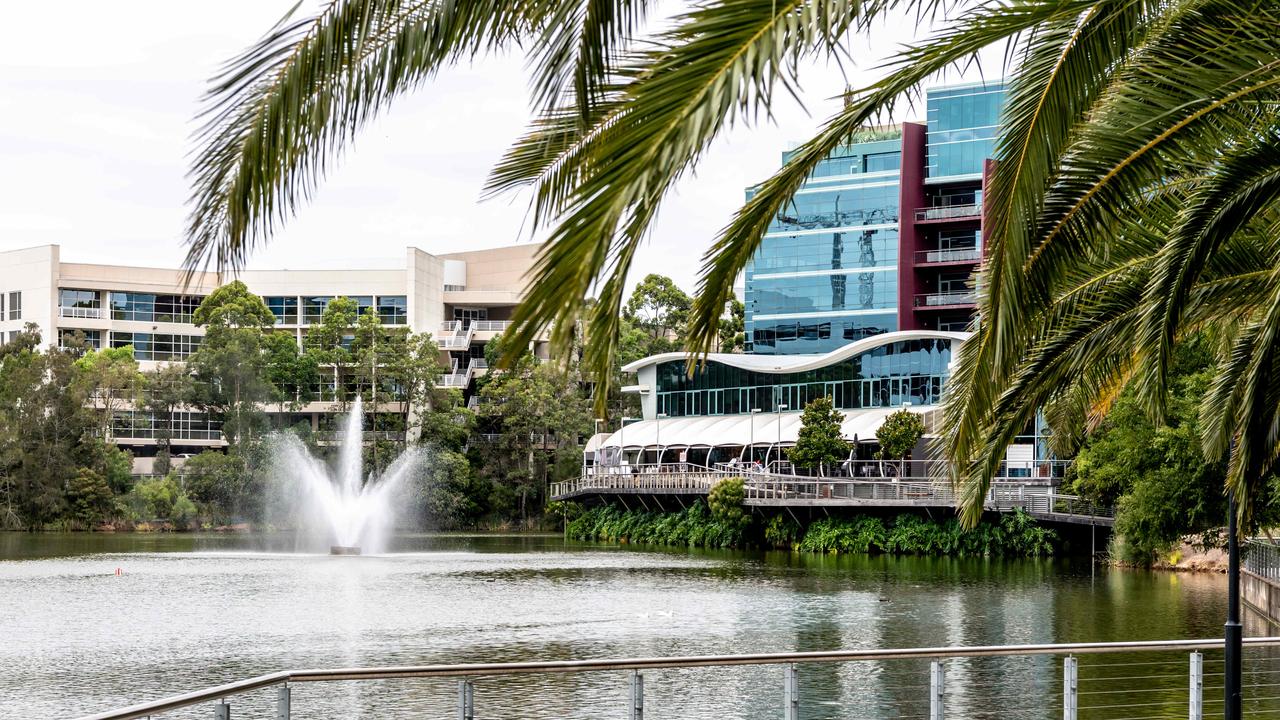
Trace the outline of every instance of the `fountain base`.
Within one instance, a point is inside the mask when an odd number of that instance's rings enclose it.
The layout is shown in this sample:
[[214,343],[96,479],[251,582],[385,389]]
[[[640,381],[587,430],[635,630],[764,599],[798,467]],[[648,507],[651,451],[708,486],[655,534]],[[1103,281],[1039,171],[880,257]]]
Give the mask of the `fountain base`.
[[330,555],[342,555],[357,556],[361,554],[361,548],[358,546],[343,546],[335,545],[330,547]]

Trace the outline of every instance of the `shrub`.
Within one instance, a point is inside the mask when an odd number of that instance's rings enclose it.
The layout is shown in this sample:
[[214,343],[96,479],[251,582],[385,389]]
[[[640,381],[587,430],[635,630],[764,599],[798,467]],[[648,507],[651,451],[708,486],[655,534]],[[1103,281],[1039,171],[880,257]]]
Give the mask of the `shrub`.
[[732,526],[739,526],[744,527],[750,523],[750,516],[743,510],[743,502],[745,498],[744,478],[739,477],[721,479],[709,490],[707,502],[713,518],[719,522]]

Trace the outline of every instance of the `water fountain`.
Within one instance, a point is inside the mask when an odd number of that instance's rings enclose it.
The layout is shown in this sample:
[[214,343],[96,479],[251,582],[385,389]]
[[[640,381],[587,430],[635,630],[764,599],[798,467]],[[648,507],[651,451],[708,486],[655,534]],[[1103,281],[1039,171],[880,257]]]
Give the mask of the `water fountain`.
[[403,453],[379,476],[364,476],[362,466],[362,402],[357,398],[348,416],[340,440],[338,464],[335,470],[314,455],[292,434],[283,434],[277,437],[276,476],[285,493],[282,499],[291,512],[292,523],[314,540],[327,542],[331,555],[351,555],[379,551],[395,524],[395,499],[417,462],[417,453],[411,449]]

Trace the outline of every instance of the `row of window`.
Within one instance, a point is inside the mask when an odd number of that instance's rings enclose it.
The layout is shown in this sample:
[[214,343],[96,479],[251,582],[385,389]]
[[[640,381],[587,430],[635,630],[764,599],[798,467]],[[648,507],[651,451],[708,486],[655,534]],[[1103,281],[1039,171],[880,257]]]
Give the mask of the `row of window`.
[[186,335],[118,332],[112,331],[110,335],[110,347],[117,348],[132,345],[135,359],[141,361],[167,361],[184,360],[198,349],[203,337]]
[[898,228],[886,228],[785,236],[766,236],[746,269],[748,279],[760,274],[825,270],[857,267],[897,267],[899,244]]
[[713,361],[701,366],[690,377],[683,360],[660,363],[656,368],[656,392],[663,392],[837,382],[841,381],[921,375],[946,375],[951,359],[951,342],[946,338],[897,341],[879,346],[832,364],[806,371],[789,373],[768,373],[748,370]]
[[167,430],[171,438],[177,440],[218,440],[222,438],[222,422],[205,413],[180,411],[170,413],[167,420],[150,411],[132,410],[122,410],[113,414],[111,432],[116,438],[127,439],[153,439]]
[[858,185],[814,192],[804,192],[796,194],[789,203],[780,210],[769,229],[771,233],[798,230],[880,224],[896,224],[899,216],[899,183],[895,180],[887,183],[876,183],[872,186]]
[[[126,292],[107,292],[111,319],[130,321],[191,323],[195,310],[203,300],[203,296],[170,295]],[[59,290],[60,314],[65,317],[102,317],[102,293],[98,291],[68,288]],[[375,303],[375,296],[353,296],[359,316],[369,309],[375,309],[382,323],[390,325],[407,325],[407,296],[378,296]],[[281,324],[299,324],[299,296],[267,296],[262,299]],[[301,298],[303,324],[319,323],[327,304],[337,296],[314,296]],[[21,311],[20,293],[10,293],[18,296],[16,305],[19,316]]]
[[797,320],[752,321],[746,325],[747,352],[757,354],[813,354],[830,352],[857,340],[897,330],[898,325],[896,312],[879,314],[836,318]]
[[0,320],[18,320],[22,319],[22,291],[12,291],[7,293],[8,305],[7,314],[6,311],[6,293],[0,293]]
[[719,390],[699,390],[661,393],[657,394],[657,412],[670,417],[745,414],[755,410],[769,412],[802,410],[810,401],[829,396],[835,407],[841,409],[857,409],[931,405],[939,404],[947,375],[910,375],[877,379],[734,388]]
[[[299,324],[299,301],[301,301],[301,312],[302,324],[312,324],[319,323],[328,304],[338,296],[306,296],[299,298],[295,296],[265,296],[264,301],[281,324]],[[377,296],[375,301],[375,296],[347,296],[357,304],[357,315],[364,315],[369,309],[374,309],[382,323],[388,325],[407,325],[407,296]]]
[[891,268],[869,272],[854,272],[815,276],[785,277],[761,279],[757,278],[747,285],[744,294],[745,306],[752,316],[761,315],[843,311],[848,310],[893,309],[897,307],[898,297],[897,273]]
[[831,157],[820,162],[816,165],[810,177],[815,179],[828,177],[891,171],[901,169],[901,151],[896,151],[878,153],[856,154],[845,157]]

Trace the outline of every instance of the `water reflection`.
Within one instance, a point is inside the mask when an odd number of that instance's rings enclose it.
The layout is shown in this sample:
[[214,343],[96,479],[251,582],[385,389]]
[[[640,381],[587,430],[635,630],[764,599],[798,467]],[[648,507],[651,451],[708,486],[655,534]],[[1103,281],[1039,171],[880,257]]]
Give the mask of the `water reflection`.
[[[955,645],[1219,637],[1225,608],[1222,577],[1099,570],[1078,562],[794,555],[787,553],[690,552],[566,544],[554,536],[408,536],[396,538],[395,555],[357,558],[286,554],[293,537],[217,535],[2,535],[0,544],[0,621],[7,637],[0,645],[0,694],[4,717],[58,718],[286,668]],[[801,665],[802,717],[808,719],[914,717],[928,714],[926,661]],[[1061,658],[974,658],[947,662],[950,717],[1060,717]],[[782,670],[776,666],[646,672],[646,707],[652,717],[769,718],[781,715]],[[1081,718],[1185,715],[1186,654],[1087,657],[1080,660]],[[570,676],[480,679],[475,690],[478,717],[622,718],[627,710],[624,672]],[[452,717],[457,688],[452,681],[416,680],[399,682],[295,685],[295,717]],[[234,717],[270,716],[273,691],[261,691],[239,702]],[[1270,653],[1249,650],[1247,668],[1260,686],[1280,665]],[[1220,656],[1206,654],[1208,712],[1220,693]],[[1246,709],[1275,711],[1274,701],[1255,701]],[[208,717],[207,707],[165,717]],[[1119,712],[1118,705],[1148,706],[1153,712]],[[1255,620],[1246,627],[1250,635],[1265,633]]]

